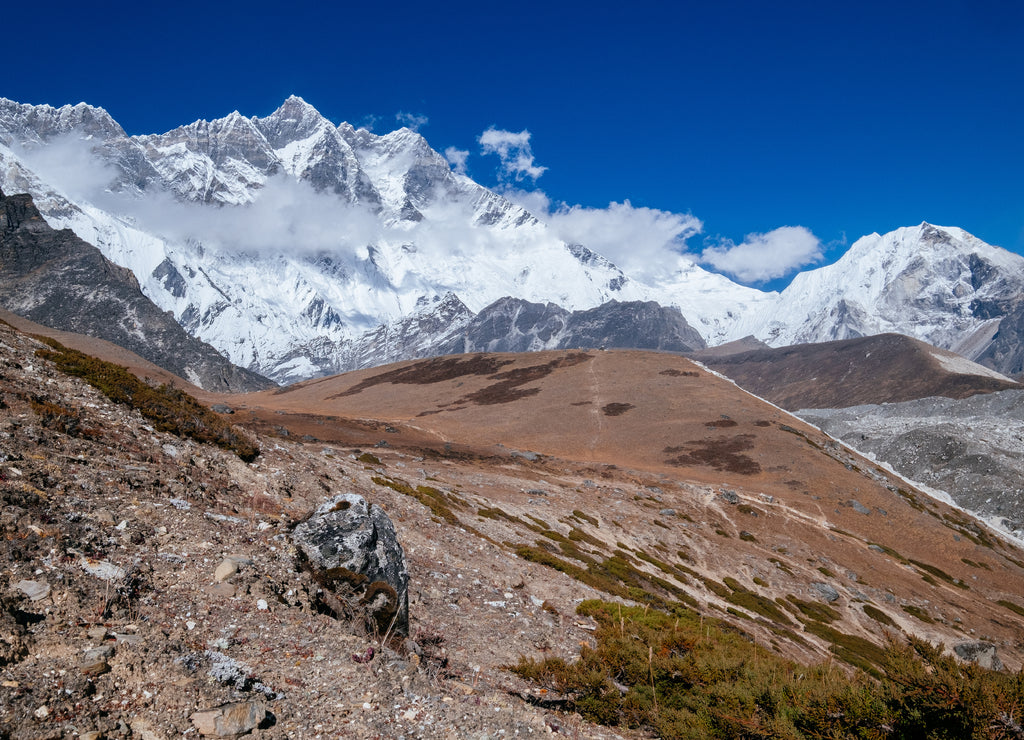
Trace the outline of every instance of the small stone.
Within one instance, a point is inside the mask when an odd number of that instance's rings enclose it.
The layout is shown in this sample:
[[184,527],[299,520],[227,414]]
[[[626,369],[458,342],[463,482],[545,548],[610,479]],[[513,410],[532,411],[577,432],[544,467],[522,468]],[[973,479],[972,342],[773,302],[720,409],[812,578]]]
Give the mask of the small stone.
[[666,517],[676,517],[676,510],[672,508],[664,508],[659,511],[659,515]]
[[997,646],[987,642],[965,642],[954,646],[954,653],[964,661],[975,663],[988,670],[999,671],[1003,670],[1004,666],[997,654]]
[[814,582],[810,584],[811,589],[817,593],[821,598],[830,603],[838,600],[840,596],[839,592],[835,588],[828,584],[823,582]]
[[79,735],[79,740],[103,740],[103,736],[102,732],[93,730],[95,731],[90,731],[84,732]]
[[49,709],[46,705],[42,705],[36,709],[33,713],[36,717],[40,719],[44,719],[48,717],[49,713]]
[[114,647],[109,645],[103,646],[86,650],[79,661],[79,667],[83,674],[90,676],[100,675],[109,671],[110,667],[107,660],[114,655],[115,651]]
[[224,582],[226,583],[216,583],[204,587],[203,591],[212,595],[230,598],[234,596],[236,592],[236,588],[233,584]]
[[230,703],[212,709],[196,712],[191,715],[192,723],[202,735],[220,737],[231,737],[247,733],[259,726],[266,716],[266,705],[261,699],[251,701]]
[[93,640],[101,641],[105,639],[108,633],[107,628],[103,626],[96,626],[89,629],[87,632],[88,637]]
[[257,609],[261,611],[267,611],[269,607],[267,601],[264,599],[257,599]]
[[870,515],[871,510],[856,500],[851,500],[848,502],[850,507],[854,509],[858,513],[866,515]]
[[47,597],[51,593],[51,588],[47,582],[27,580],[20,580],[15,584],[15,588],[29,598],[33,602],[41,600]]
[[103,525],[113,525],[115,520],[114,515],[110,512],[106,510],[101,510],[94,513],[93,517],[96,522]]
[[236,574],[239,570],[239,564],[233,558],[224,558],[215,570],[214,577],[217,582],[222,582],[226,581]]

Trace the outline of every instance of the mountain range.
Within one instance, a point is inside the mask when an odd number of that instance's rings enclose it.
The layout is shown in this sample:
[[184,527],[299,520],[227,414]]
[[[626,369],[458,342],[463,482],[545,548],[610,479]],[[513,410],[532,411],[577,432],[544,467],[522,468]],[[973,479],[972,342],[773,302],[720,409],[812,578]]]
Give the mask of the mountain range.
[[404,359],[455,351],[549,349],[602,345],[683,351],[722,344],[751,336],[774,347],[897,332],[958,353],[1008,376],[1024,374],[1024,258],[981,241],[961,229],[925,224],[862,237],[836,263],[799,274],[781,293],[755,290],[703,269],[684,256],[664,271],[630,274],[586,245],[563,241],[541,218],[450,168],[446,159],[409,128],[380,135],[343,123],[336,126],[299,98],[292,97],[268,117],[246,117],[236,112],[215,121],[198,121],[160,135],[129,136],[103,109],[83,104],[58,108],[0,100],[0,187],[7,193],[30,193],[43,217],[56,229],[68,228],[134,275],[142,292],[193,336],[211,345],[234,364],[281,383]]

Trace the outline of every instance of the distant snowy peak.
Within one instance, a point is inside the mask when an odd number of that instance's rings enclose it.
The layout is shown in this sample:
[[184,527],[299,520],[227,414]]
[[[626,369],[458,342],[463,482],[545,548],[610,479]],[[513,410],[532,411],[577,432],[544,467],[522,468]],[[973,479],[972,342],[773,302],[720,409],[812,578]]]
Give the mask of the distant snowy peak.
[[773,312],[766,314],[752,334],[774,346],[844,339],[889,332],[906,334],[942,347],[951,347],[983,327],[985,323],[1005,313],[1024,287],[1024,258],[985,243],[961,229],[924,224],[901,228],[883,235],[874,234],[861,238],[835,264],[798,274],[780,296]]
[[39,105],[23,104],[0,97],[0,141],[7,147],[16,141],[23,145],[40,144],[48,142],[55,138],[76,131],[106,139],[126,136],[124,130],[113,119],[105,109],[82,103],[74,105],[65,105],[59,108],[44,104]]

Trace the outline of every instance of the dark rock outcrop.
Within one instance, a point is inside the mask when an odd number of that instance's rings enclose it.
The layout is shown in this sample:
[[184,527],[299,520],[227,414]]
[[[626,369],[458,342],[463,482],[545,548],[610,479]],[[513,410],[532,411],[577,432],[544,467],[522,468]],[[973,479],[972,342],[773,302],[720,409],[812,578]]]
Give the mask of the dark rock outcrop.
[[210,391],[241,392],[265,389],[275,384],[255,373],[235,366],[209,345],[189,335],[170,314],[162,311],[143,294],[133,273],[109,261],[94,247],[67,230],[55,231],[43,219],[29,195],[4,195],[0,190],[0,306],[18,315],[48,327],[104,339],[131,351],[159,366]]
[[1001,671],[1005,667],[997,654],[997,646],[988,642],[965,642],[953,646],[954,653],[963,660],[974,663],[988,670]]
[[515,352],[558,349],[592,348],[646,349],[677,352],[687,352],[705,347],[705,342],[698,332],[692,328],[678,310],[662,306],[654,302],[621,302],[613,300],[588,310],[570,311],[552,303],[544,304],[506,297],[484,308],[465,328],[461,335],[437,349],[437,354],[449,354],[479,352]]
[[408,591],[409,575],[404,553],[391,521],[380,506],[368,504],[362,496],[355,494],[339,494],[320,506],[312,516],[298,525],[293,534],[293,541],[300,554],[301,565],[309,570],[321,588],[320,600],[339,617],[363,621],[368,632],[382,636],[387,633],[398,635],[408,635]]

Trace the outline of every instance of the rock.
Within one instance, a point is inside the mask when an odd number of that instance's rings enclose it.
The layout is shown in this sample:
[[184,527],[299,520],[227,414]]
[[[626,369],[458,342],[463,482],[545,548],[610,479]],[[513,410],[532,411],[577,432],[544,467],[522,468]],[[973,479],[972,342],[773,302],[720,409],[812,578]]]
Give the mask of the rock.
[[852,509],[858,513],[866,515],[870,515],[871,510],[856,500],[851,500],[847,503]]
[[107,636],[108,632],[107,628],[103,626],[96,626],[90,628],[87,632],[88,637],[93,640],[100,641],[104,640]]
[[215,583],[203,587],[203,591],[212,595],[230,598],[234,596],[236,592],[236,587],[232,584],[224,582],[226,583]]
[[15,589],[19,591],[29,598],[32,602],[41,600],[47,597],[51,593],[51,588],[47,582],[27,580],[19,580],[15,585]]
[[237,562],[230,558],[224,558],[215,570],[214,576],[215,580],[219,583],[226,581],[236,574],[239,570],[239,566]]
[[957,656],[965,661],[974,663],[986,669],[997,671],[1003,670],[1004,666],[997,654],[997,646],[987,642],[965,642],[954,646],[954,651]]
[[677,513],[675,509],[671,508],[664,508],[659,511],[659,515],[666,517],[675,517]]
[[261,700],[230,703],[212,709],[196,712],[191,715],[191,720],[201,735],[219,737],[233,737],[247,733],[256,728],[265,719],[267,711],[265,703]]
[[107,660],[114,655],[114,647],[108,645],[86,650],[79,662],[79,667],[83,674],[91,676],[100,675],[109,671],[110,667]]
[[148,719],[141,717],[133,717],[129,723],[133,738],[137,737],[141,740],[166,740],[166,735],[154,727],[154,723]]
[[812,582],[809,587],[818,594],[821,598],[830,603],[838,600],[840,595],[836,589],[827,583],[821,582]]
[[324,590],[325,602],[338,616],[363,619],[368,632],[382,635],[389,630],[396,635],[408,636],[408,589],[409,575],[404,552],[397,538],[393,524],[384,511],[378,505],[368,505],[364,498],[356,494],[340,494],[321,505],[311,517],[298,525],[293,532],[293,541],[300,554],[300,559]]

